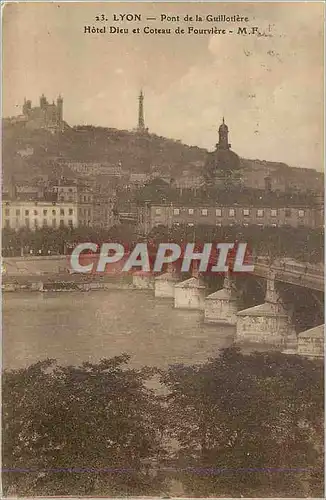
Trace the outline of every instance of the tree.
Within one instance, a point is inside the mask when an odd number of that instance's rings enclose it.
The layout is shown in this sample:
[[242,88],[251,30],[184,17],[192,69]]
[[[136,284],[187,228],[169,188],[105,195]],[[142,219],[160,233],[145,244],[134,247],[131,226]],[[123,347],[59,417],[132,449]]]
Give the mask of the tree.
[[178,441],[180,447],[176,455],[177,464],[184,471],[178,474],[188,495],[205,496],[219,495],[228,496],[322,496],[323,482],[322,478],[323,468],[322,450],[323,436],[323,370],[321,364],[294,356],[286,356],[279,353],[255,353],[251,355],[244,355],[234,348],[222,350],[220,357],[200,366],[173,366],[161,378],[171,392],[167,397],[170,422],[168,435]]
[[[159,371],[150,369],[134,370],[125,367],[129,357],[125,355],[103,360],[96,364],[87,362],[78,367],[56,365],[52,359],[40,362],[25,369],[3,372],[3,480],[5,494],[24,495],[154,495],[167,489],[166,480],[172,477],[182,482],[186,494],[198,496],[245,496],[249,497],[286,496],[323,496],[323,368],[321,363],[296,356],[288,356],[277,353],[256,353],[245,355],[235,348],[221,350],[220,356],[202,365],[186,366],[178,365],[159,372],[161,382],[167,389],[167,394],[161,397],[148,388],[147,379]],[[163,465],[169,465],[169,472],[162,475],[149,473],[153,460]]]
[[145,381],[152,374],[147,370],[133,370],[125,367],[129,356],[124,355],[102,360],[98,364],[84,363],[78,367],[57,367],[53,360],[36,363],[28,368],[3,373],[3,468],[13,471],[5,473],[3,478],[5,491],[20,495],[55,494],[59,495],[112,494],[147,494],[160,489],[156,479],[148,476],[144,462],[159,457],[162,451],[160,443],[161,409],[150,389],[146,388]]

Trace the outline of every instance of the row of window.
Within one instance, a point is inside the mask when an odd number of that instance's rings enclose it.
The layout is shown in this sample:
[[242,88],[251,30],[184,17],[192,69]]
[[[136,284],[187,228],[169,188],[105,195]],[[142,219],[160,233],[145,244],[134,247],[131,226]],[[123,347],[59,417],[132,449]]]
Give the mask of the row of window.
[[[6,206],[10,206],[12,204],[8,201],[6,201],[5,204]],[[52,205],[55,206],[57,205],[57,202],[56,201],[52,201]],[[38,202],[39,201],[35,200],[35,206],[38,206]]]
[[[40,213],[36,210],[31,211],[26,209],[24,212],[25,217],[31,215],[29,214],[36,216],[41,215],[41,211]],[[68,215],[72,216],[74,212],[72,208],[68,208]],[[21,212],[21,210],[16,208],[15,213],[16,216],[20,216]],[[60,216],[65,216],[65,209],[61,208],[60,211]],[[5,209],[5,216],[10,216],[10,209]],[[47,209],[43,209],[43,216],[47,216],[48,215],[48,211]],[[55,216],[57,215],[57,212],[54,208],[52,211],[52,215]]]
[[84,208],[80,208],[79,210],[79,214],[81,217],[81,215],[85,216],[89,215],[87,216],[91,216],[91,209]]
[[77,188],[74,189],[74,190],[71,188],[58,188],[57,192],[58,191],[60,193],[64,193],[68,191],[70,193],[74,192],[72,191],[76,192],[77,190]]
[[60,196],[59,200],[60,202],[64,202],[66,201],[71,203],[75,200],[70,196],[66,199],[64,196]]
[[[182,225],[182,224],[178,222],[174,222],[173,225],[173,227],[178,227]],[[269,224],[269,226],[274,227],[276,227],[280,225],[281,224],[271,223],[273,224]],[[189,227],[193,227],[196,225],[193,223],[187,223],[187,226]],[[304,224],[304,222],[303,221],[299,221],[298,224],[298,226],[303,226]],[[220,222],[216,222],[216,226],[222,227],[222,223]],[[248,227],[249,225],[249,223],[244,223],[242,224],[244,227]],[[233,222],[226,225],[229,227],[230,227],[234,226]],[[260,223],[258,223],[257,226],[262,227],[264,227],[264,224]]]
[[[256,210],[256,217],[264,217],[266,211],[268,210],[262,209],[252,209],[253,211]],[[230,208],[228,211],[228,217],[235,217],[236,213],[236,209]],[[242,215],[248,217],[252,215],[250,209],[242,209]],[[278,217],[278,209],[270,209],[270,217]],[[292,209],[285,209],[285,217],[292,217]],[[180,216],[181,209],[177,208],[173,208],[173,215]],[[222,209],[218,208],[219,209],[215,209],[215,215],[218,217],[222,217]],[[208,209],[201,209],[200,211],[202,216],[208,216]],[[305,217],[305,211],[301,209],[297,211],[299,217]],[[162,208],[156,208],[156,215],[162,215]],[[188,215],[194,215],[194,209],[190,208],[188,210]]]
[[[37,219],[34,219],[33,224],[34,228],[36,228],[40,227],[40,225]],[[25,226],[29,228],[31,226],[29,217],[28,219],[27,217],[25,220]],[[5,219],[5,227],[9,229],[11,227],[9,219]],[[52,227],[55,228],[57,227],[57,221],[56,219],[52,219]],[[47,219],[43,219],[43,222],[42,227],[47,227],[48,223]],[[65,226],[65,222],[61,219],[59,223],[60,228]],[[73,227],[73,221],[74,220],[70,219],[68,221],[68,225],[69,227]],[[16,227],[20,227],[20,221],[17,217],[16,222]]]
[[91,196],[83,195],[84,196],[80,196],[80,202],[89,203],[93,202],[92,201],[92,197]]

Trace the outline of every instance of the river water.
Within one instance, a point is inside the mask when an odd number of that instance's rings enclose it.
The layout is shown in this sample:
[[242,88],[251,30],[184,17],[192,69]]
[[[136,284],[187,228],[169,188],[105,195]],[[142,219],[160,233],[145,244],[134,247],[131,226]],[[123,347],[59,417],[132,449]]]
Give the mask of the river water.
[[173,302],[168,299],[154,299],[152,291],[126,290],[111,290],[113,291],[44,293],[9,293],[3,295],[3,367],[9,369],[25,367],[35,362],[49,358],[56,358],[59,364],[79,364],[84,361],[96,362],[102,358],[128,353],[131,357],[130,366],[138,368],[145,365],[165,368],[171,364],[179,363],[190,364],[204,362],[208,357],[218,355],[218,349],[232,345],[235,333],[235,327],[203,324],[203,312],[173,309]]

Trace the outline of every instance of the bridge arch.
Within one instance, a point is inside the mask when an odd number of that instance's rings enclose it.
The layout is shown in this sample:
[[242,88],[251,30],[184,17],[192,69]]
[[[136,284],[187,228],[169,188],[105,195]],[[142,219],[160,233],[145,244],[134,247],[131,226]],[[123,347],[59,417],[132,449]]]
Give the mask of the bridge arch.
[[277,287],[283,305],[288,312],[292,319],[292,322],[297,332],[304,331],[324,323],[324,293],[304,287],[278,282]]

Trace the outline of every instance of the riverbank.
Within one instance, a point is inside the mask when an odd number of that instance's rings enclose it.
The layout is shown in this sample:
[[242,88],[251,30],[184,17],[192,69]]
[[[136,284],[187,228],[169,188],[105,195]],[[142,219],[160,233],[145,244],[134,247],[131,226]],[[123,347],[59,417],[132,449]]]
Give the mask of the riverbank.
[[66,273],[57,273],[57,274],[34,276],[3,276],[1,285],[3,293],[26,292],[63,292],[84,291],[86,292],[100,290],[126,290],[133,289],[132,279],[132,275],[116,276],[103,276],[85,275],[77,274],[73,275]]

